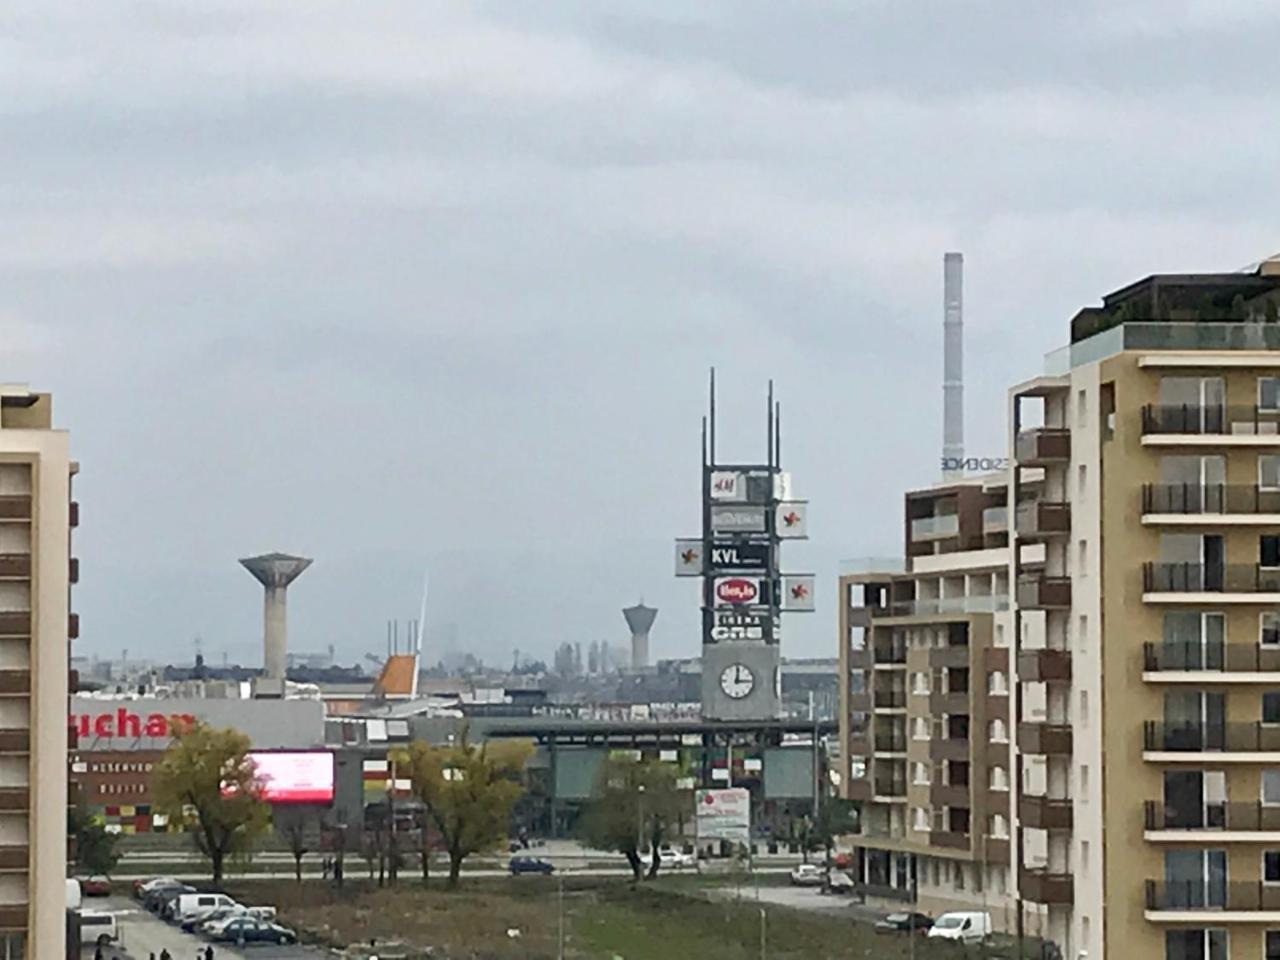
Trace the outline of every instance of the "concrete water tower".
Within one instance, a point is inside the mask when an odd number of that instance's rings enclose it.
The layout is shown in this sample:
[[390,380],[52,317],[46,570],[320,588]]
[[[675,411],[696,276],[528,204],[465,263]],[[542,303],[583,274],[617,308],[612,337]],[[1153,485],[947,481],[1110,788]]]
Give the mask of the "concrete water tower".
[[624,608],[622,612],[631,632],[631,666],[633,670],[641,670],[649,666],[649,632],[658,612],[656,608],[647,607],[642,602],[635,606]]
[[288,586],[312,563],[312,559],[279,553],[270,553],[238,561],[264,586],[264,673],[267,678],[285,679],[287,655],[287,615],[286,594]]

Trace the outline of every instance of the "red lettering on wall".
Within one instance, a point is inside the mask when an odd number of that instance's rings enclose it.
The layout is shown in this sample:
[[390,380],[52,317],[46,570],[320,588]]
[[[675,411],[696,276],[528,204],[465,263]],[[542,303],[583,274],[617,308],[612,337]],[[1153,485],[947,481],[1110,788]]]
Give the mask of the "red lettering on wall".
[[144,738],[166,739],[180,733],[196,722],[195,716],[190,714],[175,714],[151,713],[144,716],[122,707],[113,713],[109,712],[96,715],[86,714],[73,714],[69,716],[69,725],[76,730],[78,736],[87,739],[92,735],[101,738],[139,739]]

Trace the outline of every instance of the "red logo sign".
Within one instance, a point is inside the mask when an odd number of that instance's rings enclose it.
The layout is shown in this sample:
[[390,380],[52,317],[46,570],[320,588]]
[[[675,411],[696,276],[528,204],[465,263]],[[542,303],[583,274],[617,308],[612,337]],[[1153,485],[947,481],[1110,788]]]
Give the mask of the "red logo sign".
[[756,581],[740,578],[731,578],[717,582],[715,589],[716,597],[723,602],[734,604],[746,604],[755,601],[759,595],[759,591]]
[[803,600],[809,593],[808,588],[802,583],[798,583],[791,588],[791,595],[794,600]]
[[681,553],[681,559],[684,564],[692,564],[697,557],[697,551],[694,549],[687,549]]
[[167,739],[184,726],[194,723],[195,717],[189,714],[169,715],[158,713],[142,715],[121,707],[115,711],[95,715],[85,714],[70,714],[69,725],[82,739],[87,737],[138,739],[143,737]]
[[789,528],[793,527],[801,520],[801,516],[793,510],[782,517],[785,526]]

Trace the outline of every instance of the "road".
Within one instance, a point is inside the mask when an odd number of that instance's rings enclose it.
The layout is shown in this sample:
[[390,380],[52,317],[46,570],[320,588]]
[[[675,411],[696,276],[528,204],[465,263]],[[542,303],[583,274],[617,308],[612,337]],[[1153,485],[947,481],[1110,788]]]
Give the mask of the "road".
[[[137,902],[123,896],[112,896],[104,900],[94,899],[86,904],[94,909],[116,913],[121,945],[133,960],[149,960],[153,953],[157,958],[166,948],[175,960],[192,960],[207,944],[203,939],[167,924],[147,911]],[[240,949],[222,945],[214,945],[215,960],[316,960],[329,954],[308,947],[298,946],[253,945]]]
[[872,922],[881,918],[886,911],[864,905],[850,895],[822,893],[819,888],[788,886],[765,886],[753,887],[748,882],[738,887],[710,888],[707,894],[715,899],[728,899],[757,900],[763,905],[776,906],[846,916],[853,920]]

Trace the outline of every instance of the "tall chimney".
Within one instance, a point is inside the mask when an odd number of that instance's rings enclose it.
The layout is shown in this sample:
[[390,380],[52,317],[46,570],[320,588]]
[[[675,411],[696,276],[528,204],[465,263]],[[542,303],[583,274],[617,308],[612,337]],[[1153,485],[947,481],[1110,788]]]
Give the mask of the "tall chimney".
[[641,603],[632,607],[624,608],[623,615],[632,633],[631,644],[631,666],[633,670],[641,670],[649,666],[649,632],[658,612],[657,608],[650,608]]
[[963,470],[954,468],[964,456],[963,351],[963,256],[960,252],[946,252],[944,256],[944,311],[943,438],[942,456],[944,465],[954,465],[949,469],[944,468],[943,479],[955,479],[962,475]]
[[312,559],[277,553],[270,553],[238,561],[264,586],[264,673],[267,678],[285,679],[287,654],[287,617],[286,592],[289,585],[312,563]]

